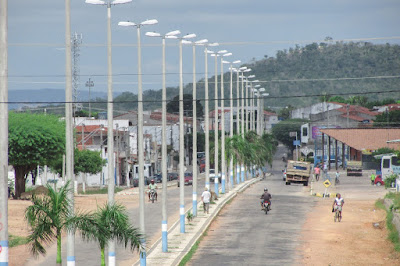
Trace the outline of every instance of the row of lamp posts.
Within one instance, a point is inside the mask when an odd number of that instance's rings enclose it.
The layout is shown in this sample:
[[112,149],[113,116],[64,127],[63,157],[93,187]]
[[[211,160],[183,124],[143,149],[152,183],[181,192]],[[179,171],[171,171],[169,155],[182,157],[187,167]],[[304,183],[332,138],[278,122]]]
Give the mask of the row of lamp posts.
[[[192,44],[193,48],[193,158],[197,158],[197,144],[196,89],[195,46],[200,45],[205,47],[205,131],[205,155],[206,159],[205,172],[205,187],[210,188],[209,175],[210,171],[209,136],[209,127],[208,68],[208,53],[215,57],[215,124],[214,128],[215,144],[215,192],[219,193],[218,176],[218,113],[218,63],[217,58],[221,57],[221,142],[222,156],[221,192],[225,193],[226,186],[225,179],[226,175],[225,154],[225,115],[223,67],[224,63],[230,64],[230,136],[233,137],[233,71],[237,72],[237,108],[236,113],[237,133],[245,133],[245,121],[246,123],[246,130],[255,129],[255,121],[253,109],[250,113],[253,120],[248,121],[248,90],[247,86],[249,79],[243,74],[252,70],[244,66],[235,70],[232,65],[241,61],[226,62],[223,58],[232,55],[225,50],[215,52],[208,50],[208,47],[218,46],[218,43],[210,43],[206,40],[191,42],[187,39],[195,38],[196,34],[189,34],[179,38],[180,31],[176,30],[163,34],[148,31],[145,36],[162,38],[162,157],[161,166],[163,183],[167,184],[167,174],[166,117],[166,109],[165,54],[165,39],[179,39],[179,116],[180,134],[179,143],[180,187],[180,232],[185,234],[184,177],[184,142],[183,133],[184,129],[183,104],[183,77],[182,44]],[[111,51],[111,6],[128,3],[133,0],[116,0],[112,1],[86,0],[87,4],[107,6],[107,45],[108,67],[108,91],[107,112],[108,128],[113,129],[113,113]],[[143,104],[141,58],[141,27],[158,23],[155,19],[135,23],[126,21],[118,23],[119,26],[137,27],[138,76],[138,143],[143,143]],[[144,209],[144,154],[143,145],[138,145],[139,177],[139,217],[139,229],[145,235]],[[168,229],[166,205],[167,199],[167,186],[163,186],[162,197],[162,251],[167,253],[167,233]],[[108,163],[108,203],[113,205],[114,199],[113,164]],[[193,167],[193,214],[197,215],[197,164],[194,160]],[[68,265],[75,265],[74,247],[73,246],[74,238],[73,234],[68,234],[67,257]],[[108,161],[113,162],[113,130],[108,130]],[[109,265],[115,265],[115,244],[113,240],[108,245],[108,259]],[[67,147],[67,169],[67,175],[72,180],[73,166],[71,160],[73,156]],[[240,183],[239,175],[241,171],[241,182],[244,182],[244,165],[236,167],[237,177],[236,182]],[[233,188],[233,163],[231,159],[229,166],[230,187]],[[140,253],[140,265],[146,265],[146,250],[142,249]],[[66,46],[70,35],[70,29],[66,25]],[[241,97],[241,131],[239,125],[240,99]],[[240,73],[241,75],[242,94],[239,98]],[[257,130],[259,130],[260,115],[258,115]],[[69,13],[66,13],[67,24],[69,24]],[[65,0],[68,10],[70,0]],[[70,113],[70,107],[66,103],[66,109]],[[68,66],[66,66],[67,80],[68,78]],[[246,92],[246,100],[243,93]],[[260,109],[260,101],[257,105]],[[65,56],[68,57],[68,51]],[[249,93],[257,93],[253,91]]]

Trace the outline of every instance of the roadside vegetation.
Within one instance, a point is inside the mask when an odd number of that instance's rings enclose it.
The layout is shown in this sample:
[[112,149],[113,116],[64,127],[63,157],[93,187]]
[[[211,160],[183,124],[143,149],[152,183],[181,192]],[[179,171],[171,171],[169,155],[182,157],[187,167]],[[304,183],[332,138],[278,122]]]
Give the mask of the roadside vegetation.
[[124,206],[116,204],[105,204],[104,207],[98,207],[97,212],[77,213],[71,213],[71,208],[72,204],[67,195],[71,192],[69,188],[70,182],[68,182],[58,190],[47,184],[47,192],[43,195],[32,194],[32,204],[25,210],[25,217],[31,229],[31,233],[27,238],[31,253],[36,256],[40,254],[46,254],[46,245],[57,242],[57,250],[56,265],[62,265],[61,251],[62,237],[63,233],[78,231],[84,240],[93,240],[98,242],[101,252],[101,265],[105,265],[105,259],[104,250],[109,240],[115,240],[120,243],[124,244],[125,248],[129,246],[132,251],[142,249],[145,242],[144,236],[134,227],[129,222],[128,215]]
[[383,200],[378,200],[375,204],[376,207],[382,209],[386,211],[386,225],[388,232],[388,239],[393,243],[394,247],[394,249],[398,252],[400,252],[400,243],[399,232],[393,222],[394,213],[398,212],[400,208],[400,193],[394,193],[390,192],[384,197],[393,200],[393,204],[389,207],[389,210],[387,210],[383,203]]

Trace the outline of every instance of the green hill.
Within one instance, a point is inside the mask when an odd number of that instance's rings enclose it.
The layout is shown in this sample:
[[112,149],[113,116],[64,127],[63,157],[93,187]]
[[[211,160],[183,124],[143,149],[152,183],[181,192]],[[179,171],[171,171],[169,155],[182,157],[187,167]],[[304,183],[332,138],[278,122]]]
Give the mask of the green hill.
[[[299,46],[277,52],[275,57],[267,57],[244,64],[252,69],[250,73],[256,75],[256,79],[260,80],[262,85],[270,95],[265,101],[265,107],[271,107],[274,111],[289,105],[297,107],[319,102],[322,95],[334,96],[338,95],[346,99],[356,96],[367,97],[368,101],[375,101],[390,98],[399,98],[400,92],[400,46],[391,44],[374,44],[366,42],[333,43],[329,41],[325,43],[313,43],[303,47]],[[137,106],[137,95],[129,92],[125,92],[115,98],[114,106],[116,114],[128,110],[135,110]],[[144,110],[153,110],[161,107],[161,90],[146,90],[143,94]],[[197,82],[197,99],[204,99],[204,79]],[[227,71],[224,75],[225,98],[229,98],[229,85],[230,75]],[[214,98],[214,76],[210,76],[209,81],[209,96],[210,100]],[[166,92],[169,100],[178,94],[178,87],[169,87]],[[92,106],[98,109],[106,109],[105,99],[97,99],[97,103],[93,101]],[[184,86],[184,93],[191,94],[192,90],[192,82]],[[234,89],[236,86],[236,74],[234,80]],[[215,104],[210,103],[210,111]],[[236,88],[233,96],[236,97]],[[384,91],[395,91],[390,93]],[[226,100],[226,105],[230,104]]]

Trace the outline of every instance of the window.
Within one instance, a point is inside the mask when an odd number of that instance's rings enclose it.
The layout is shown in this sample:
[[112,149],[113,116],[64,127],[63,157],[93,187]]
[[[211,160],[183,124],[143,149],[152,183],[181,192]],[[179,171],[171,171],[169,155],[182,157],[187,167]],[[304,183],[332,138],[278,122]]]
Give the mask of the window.
[[390,159],[384,159],[383,162],[383,168],[389,168],[390,166]]
[[400,161],[398,157],[392,157],[392,166],[400,166]]

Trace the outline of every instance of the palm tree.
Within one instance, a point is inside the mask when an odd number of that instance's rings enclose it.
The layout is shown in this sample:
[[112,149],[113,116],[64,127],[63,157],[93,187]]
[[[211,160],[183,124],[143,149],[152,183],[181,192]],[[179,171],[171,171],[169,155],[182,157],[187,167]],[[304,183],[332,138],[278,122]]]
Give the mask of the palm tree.
[[105,203],[104,207],[99,207],[95,214],[87,215],[83,218],[77,217],[71,220],[70,224],[75,228],[79,229],[82,238],[87,241],[94,240],[98,242],[101,252],[101,266],[105,265],[105,247],[110,240],[116,240],[120,243],[124,244],[125,248],[129,245],[132,252],[136,249],[140,250],[144,248],[144,237],[137,228],[133,227],[129,222],[129,218],[125,206],[118,204],[109,204]]
[[53,189],[50,185],[47,185],[47,194],[39,197],[33,194],[32,199],[33,204],[26,209],[25,213],[25,217],[32,230],[30,235],[28,237],[30,248],[33,255],[44,254],[47,252],[42,244],[49,244],[56,240],[57,240],[57,254],[56,263],[61,266],[61,232],[67,228],[70,212],[71,201],[67,197],[69,190],[69,181],[57,191]]

